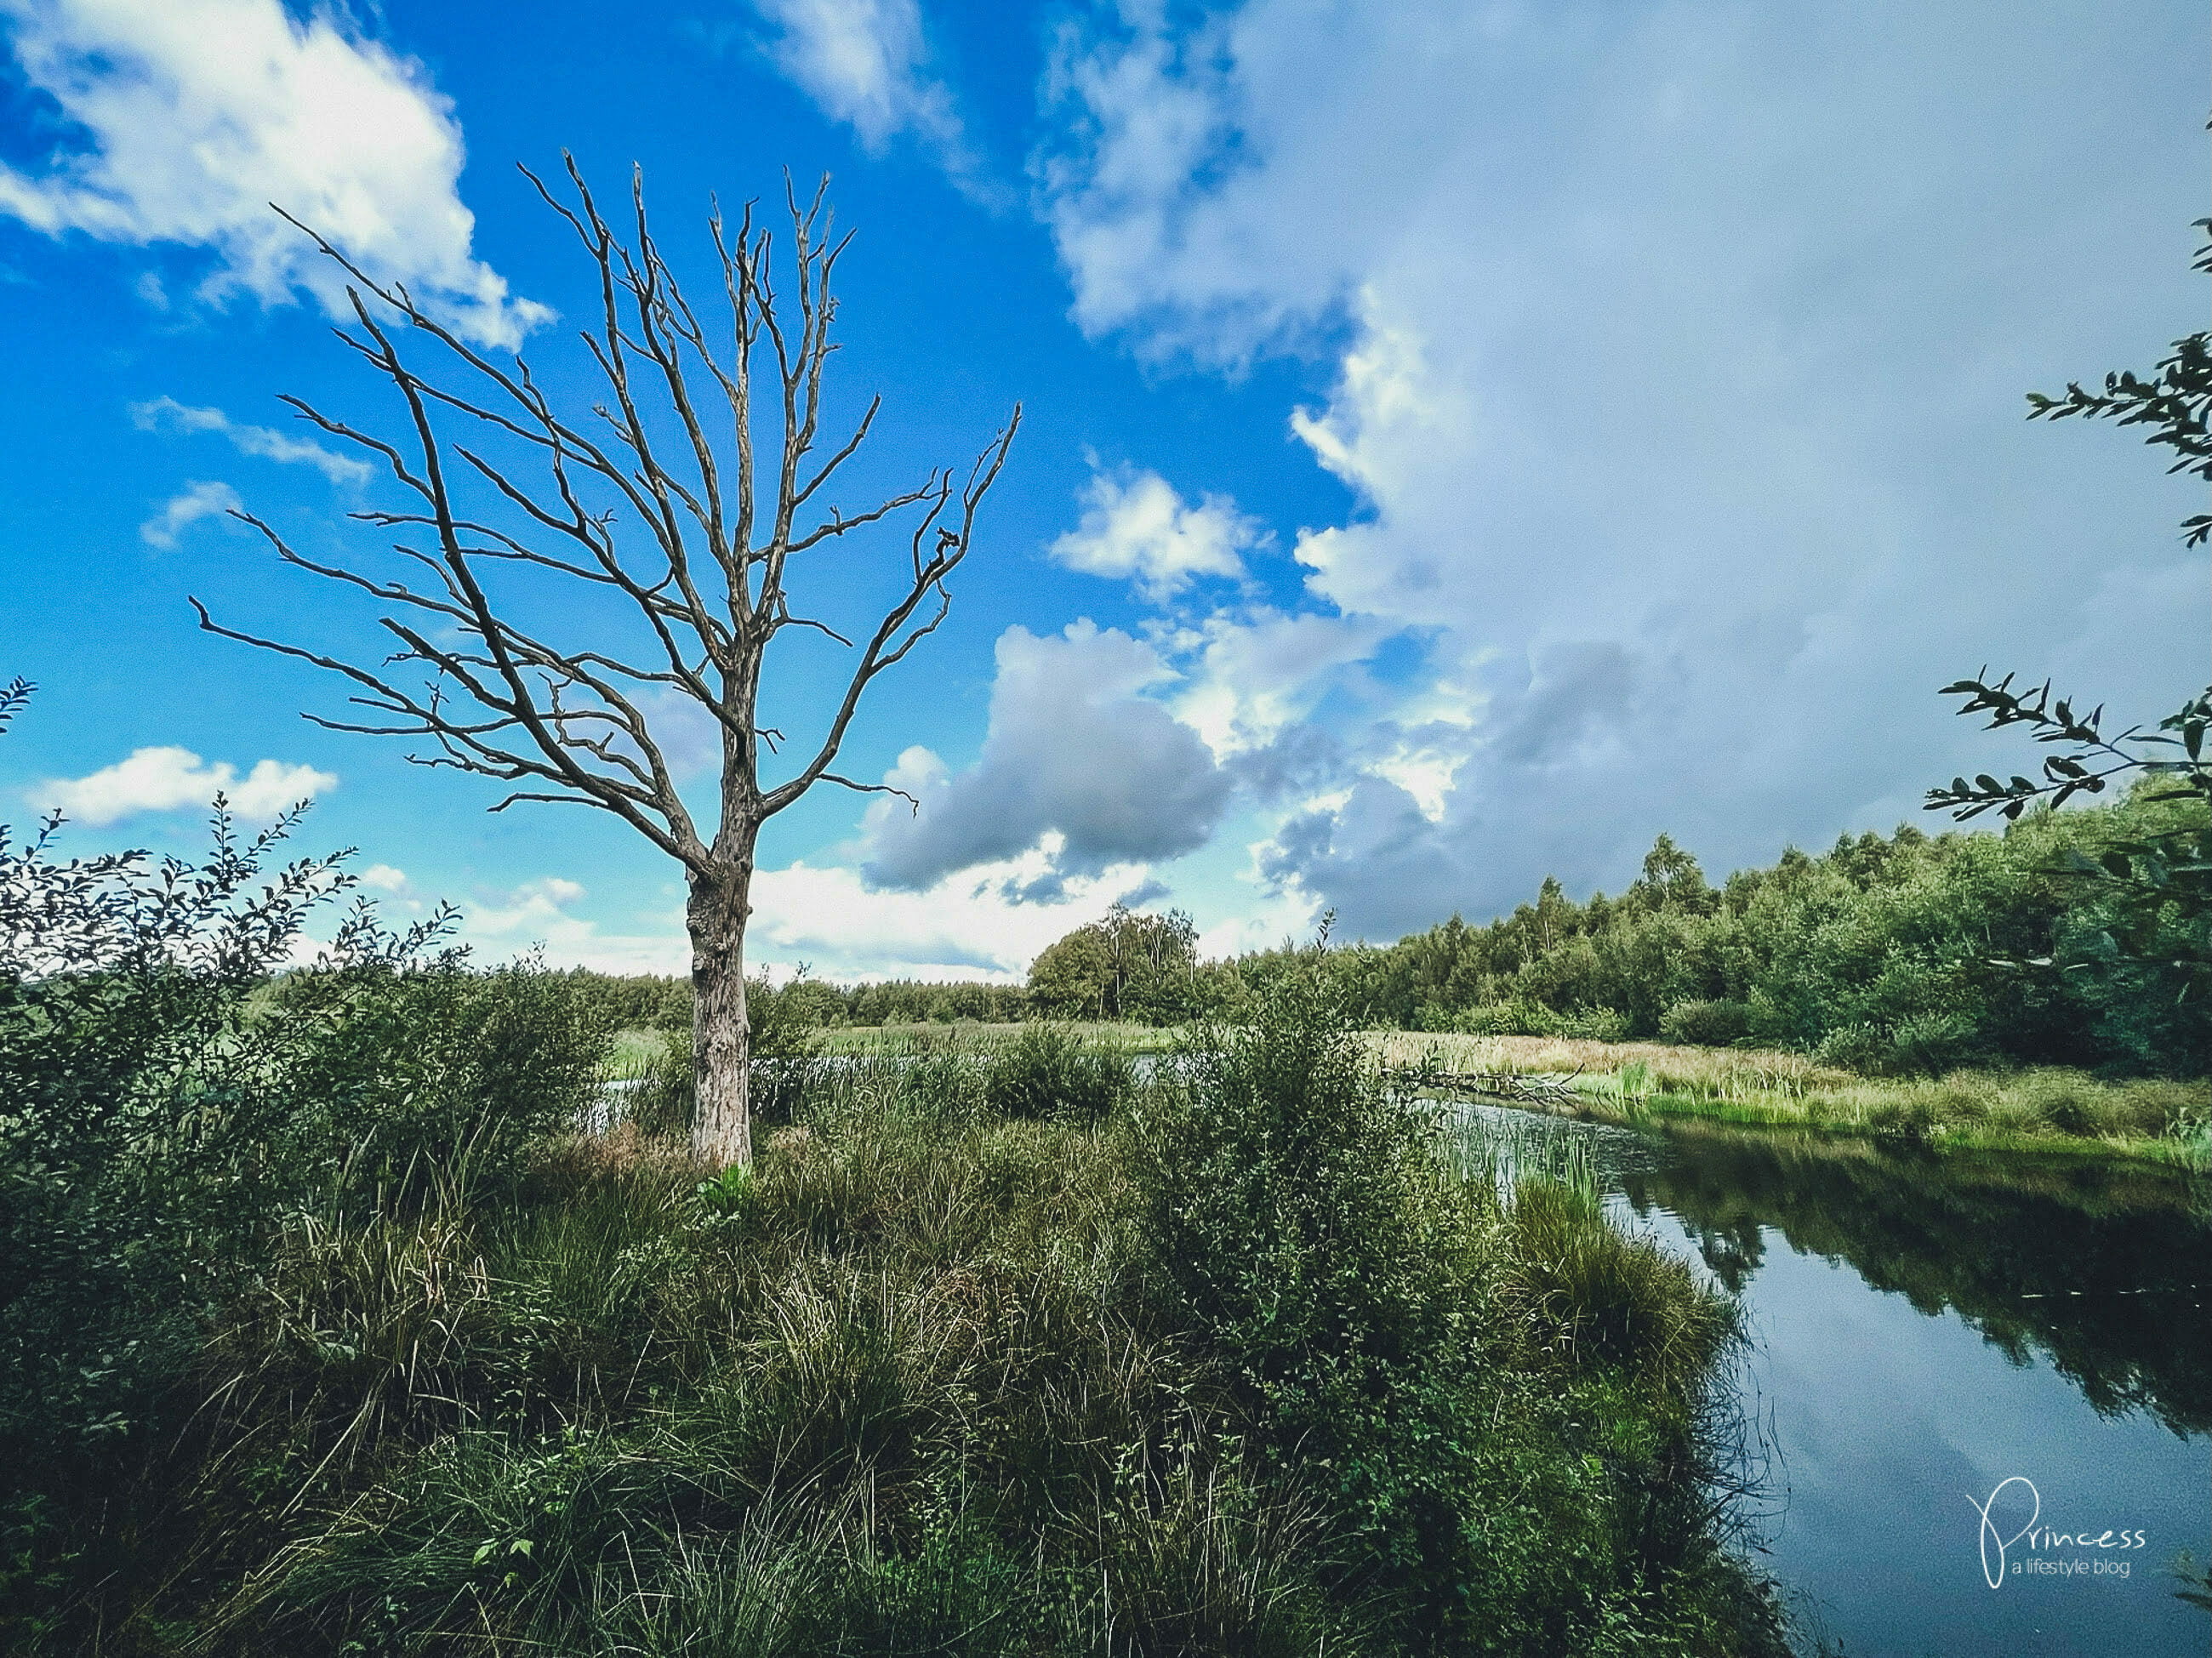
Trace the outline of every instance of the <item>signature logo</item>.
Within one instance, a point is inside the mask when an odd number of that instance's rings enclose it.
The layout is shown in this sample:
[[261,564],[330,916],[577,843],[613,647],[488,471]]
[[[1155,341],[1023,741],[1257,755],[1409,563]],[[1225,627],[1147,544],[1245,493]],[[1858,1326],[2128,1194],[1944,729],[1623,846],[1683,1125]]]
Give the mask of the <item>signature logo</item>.
[[[2003,1586],[2007,1551],[2033,1530],[2040,1515],[2040,1496],[2031,1480],[2016,1475],[1999,1483],[1984,1503],[1975,1503],[1969,1498],[1970,1505],[1975,1507],[1981,1521],[1978,1540],[1982,1568],[1989,1587],[1995,1590]],[[2014,1485],[2024,1487],[2032,1505],[2027,1521],[2008,1538],[2002,1537],[1990,1515],[2002,1493]]]
[[[2066,1561],[2043,1558],[2045,1551],[2131,1550],[2147,1546],[2147,1534],[2141,1529],[2115,1528],[2063,1532],[2040,1526],[2041,1497],[2034,1484],[2024,1476],[2013,1476],[2000,1482],[1984,1502],[1967,1499],[1979,1517],[1978,1548],[1984,1580],[1992,1590],[2002,1588],[2008,1575],[2056,1576],[2128,1578],[2130,1563],[2102,1556],[2081,1555]],[[2028,1517],[2008,1536],[1996,1515],[2002,1498],[2015,1485],[2022,1492],[2002,1505],[2008,1512],[2016,1511],[2024,1495]],[[2008,1553],[2025,1540],[2031,1558],[2008,1564]]]

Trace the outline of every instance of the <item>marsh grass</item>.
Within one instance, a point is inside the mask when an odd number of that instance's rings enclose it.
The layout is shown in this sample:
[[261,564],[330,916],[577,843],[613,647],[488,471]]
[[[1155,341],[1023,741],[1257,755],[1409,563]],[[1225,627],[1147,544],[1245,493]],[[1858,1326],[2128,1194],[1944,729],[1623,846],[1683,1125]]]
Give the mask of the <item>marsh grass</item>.
[[[1442,1157],[1426,1108],[1390,1094],[1354,1036],[1295,1007],[1137,1076],[1126,1056],[1063,1035],[788,1061],[782,1123],[763,1128],[751,1173],[710,1172],[640,1122],[544,1140],[517,1181],[412,1181],[403,1201],[331,1200],[281,1218],[248,1275],[210,1309],[163,1424],[114,1451],[97,1483],[55,1494],[26,1570],[0,1579],[0,1643],[28,1653],[948,1655],[1403,1653],[1462,1650],[1775,1651],[1771,1617],[1706,1524],[1698,1424],[1734,1315],[1682,1267],[1615,1231],[1564,1162],[1499,1183],[1494,1164]],[[1193,1177],[1212,1204],[1194,1232],[1171,1221]],[[1205,1144],[1218,1154],[1201,1168],[1160,1154]],[[1256,1170],[1239,1196],[1208,1171]]]
[[2196,1167],[2212,1166],[2212,1082],[2145,1078],[2106,1081],[2082,1071],[2054,1067],[1997,1071],[1958,1070],[1930,1078],[1869,1078],[1788,1052],[1508,1036],[1479,1037],[1392,1031],[1369,1039],[1386,1066],[1413,1066],[1433,1058],[1445,1071],[1573,1075],[1581,1107],[1590,1115],[1633,1121],[1642,1114],[1697,1116],[1748,1125],[1799,1127],[1867,1136],[1895,1144],[2113,1154]]
[[[927,1052],[987,1052],[1015,1042],[1045,1022],[997,1023],[964,1021],[873,1026],[830,1026],[814,1031],[808,1039],[811,1050],[823,1054],[902,1056]],[[1190,1032],[1184,1027],[1155,1027],[1122,1022],[1052,1021],[1048,1027],[1090,1048],[1110,1049],[1130,1054],[1158,1054],[1175,1052],[1188,1041]]]

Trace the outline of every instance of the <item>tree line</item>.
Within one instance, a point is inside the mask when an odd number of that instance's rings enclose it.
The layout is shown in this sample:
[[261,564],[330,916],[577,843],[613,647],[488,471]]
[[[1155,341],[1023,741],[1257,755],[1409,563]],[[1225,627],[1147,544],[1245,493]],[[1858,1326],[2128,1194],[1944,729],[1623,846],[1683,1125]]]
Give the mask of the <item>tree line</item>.
[[[2147,925],[2134,898],[2082,873],[2112,853],[2200,817],[2202,808],[2141,787],[2109,806],[2027,811],[2000,832],[1847,834],[1818,855],[1790,847],[1772,864],[1710,880],[1695,856],[1662,834],[1625,890],[1577,902],[1554,878],[1508,915],[1472,925],[1458,914],[1390,944],[1334,944],[1324,955],[1357,1018],[1376,1028],[1787,1047],[1865,1072],[1924,1072],[1975,1064],[2067,1064],[2124,1072],[2202,1075],[2212,1067],[2212,1021],[2192,983],[2190,907],[2176,902]],[[1119,908],[1041,951],[1024,985],[897,981],[837,985],[808,975],[752,987],[756,1036],[837,1026],[1081,1017],[1166,1025],[1208,1017],[1232,1019],[1299,957],[1294,945],[1202,962],[1188,914],[1146,915]],[[682,980],[585,975],[613,1023],[684,1029],[691,1014]]]
[[[1577,903],[1547,878],[1534,901],[1483,926],[1456,917],[1388,946],[1351,945],[1334,954],[1352,999],[1369,1022],[1386,1027],[1790,1047],[1860,1071],[1916,1072],[1987,1063],[2060,1064],[2138,1072],[2204,1073],[2212,1057],[2212,1021],[2191,987],[2188,906],[2169,904],[2142,950],[2115,944],[2116,910],[2132,901],[2081,873],[2081,866],[2202,811],[2140,788],[2116,805],[2089,811],[2031,811],[1999,834],[1949,832],[1932,838],[1907,823],[1891,835],[1844,835],[1820,856],[1790,848],[1773,864],[1709,883],[1696,859],[1662,834],[1626,891]],[[1239,976],[1250,983],[1286,958],[1279,950],[1239,962]]]

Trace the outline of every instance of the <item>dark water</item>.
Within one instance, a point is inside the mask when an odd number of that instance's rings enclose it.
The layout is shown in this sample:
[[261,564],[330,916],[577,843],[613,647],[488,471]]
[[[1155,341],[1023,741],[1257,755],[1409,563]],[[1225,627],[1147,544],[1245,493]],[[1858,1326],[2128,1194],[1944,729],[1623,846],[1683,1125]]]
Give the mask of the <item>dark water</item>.
[[1747,1423],[1765,1457],[1765,1513],[1753,1529],[1805,1631],[1854,1658],[2029,1658],[2030,1655],[2202,1655],[2212,1651],[2212,1616],[2177,1599],[2169,1567],[2182,1549],[2205,1561],[2212,1505],[2212,1186],[2141,1170],[1996,1158],[1887,1157],[1864,1147],[1680,1127],[1646,1133],[1474,1108],[1479,1131],[1527,1153],[1569,1137],[1595,1169],[1618,1217],[1680,1248],[1743,1298],[1753,1343],[1738,1377]]

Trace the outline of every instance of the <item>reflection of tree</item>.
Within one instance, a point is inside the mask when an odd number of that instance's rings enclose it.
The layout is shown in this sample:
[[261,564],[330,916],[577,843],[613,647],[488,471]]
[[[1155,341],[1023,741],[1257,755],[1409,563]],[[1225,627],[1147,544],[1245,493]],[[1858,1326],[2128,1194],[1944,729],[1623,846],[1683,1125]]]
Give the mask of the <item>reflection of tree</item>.
[[1761,1226],[1778,1227],[1795,1248],[1849,1265],[1876,1289],[1902,1294],[1924,1315],[1953,1309],[2017,1363],[2042,1351],[2102,1415],[2146,1408],[2177,1433],[2212,1431],[2212,1344],[2201,1303],[2212,1226],[2191,1210],[2185,1182],[2153,1171],[1969,1158],[1901,1159],[1870,1152],[1685,1130],[1668,1136],[1677,1154],[1662,1170],[1630,1173],[1623,1183],[1639,1212],[1656,1205],[1681,1217],[1717,1276],[1735,1291],[1758,1268]]

